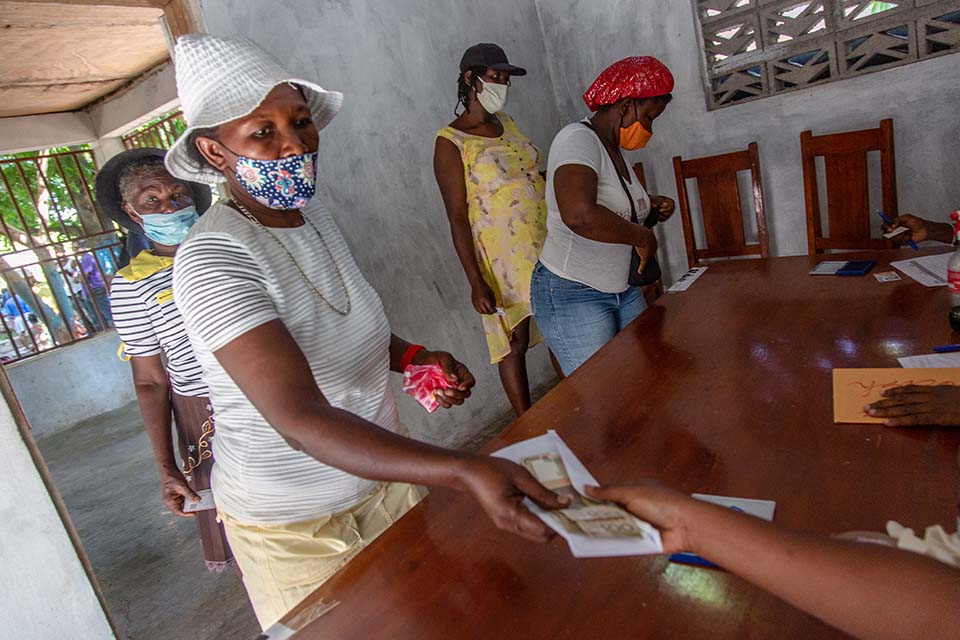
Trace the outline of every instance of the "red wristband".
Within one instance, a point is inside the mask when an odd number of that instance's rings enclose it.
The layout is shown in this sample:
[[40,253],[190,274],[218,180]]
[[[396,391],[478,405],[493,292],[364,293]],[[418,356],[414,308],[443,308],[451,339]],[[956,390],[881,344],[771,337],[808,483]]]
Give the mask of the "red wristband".
[[407,367],[411,365],[413,359],[417,353],[426,348],[421,345],[410,345],[405,352],[401,360],[400,371],[403,372]]

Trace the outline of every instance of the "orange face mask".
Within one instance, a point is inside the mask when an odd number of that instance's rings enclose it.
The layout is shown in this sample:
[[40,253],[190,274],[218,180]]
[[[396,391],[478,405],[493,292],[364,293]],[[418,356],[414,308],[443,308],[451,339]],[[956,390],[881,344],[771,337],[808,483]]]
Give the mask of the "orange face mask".
[[632,150],[644,148],[652,137],[652,132],[648,131],[638,120],[632,125],[625,128],[621,127],[619,144],[621,148],[628,150]]
[[621,127],[619,144],[621,148],[628,150],[634,150],[642,148],[646,146],[652,136],[652,132],[648,131],[641,123],[636,108],[636,104],[634,103],[634,109],[636,121],[628,127]]

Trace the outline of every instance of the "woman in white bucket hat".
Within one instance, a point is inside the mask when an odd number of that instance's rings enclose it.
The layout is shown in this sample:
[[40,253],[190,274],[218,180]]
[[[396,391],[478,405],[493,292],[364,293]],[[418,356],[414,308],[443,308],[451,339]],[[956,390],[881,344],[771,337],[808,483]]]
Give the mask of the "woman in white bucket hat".
[[500,459],[437,448],[404,437],[388,382],[388,371],[403,371],[408,365],[441,364],[452,388],[436,393],[444,407],[463,403],[475,381],[467,368],[446,352],[426,350],[392,335],[379,297],[362,276],[332,218],[314,195],[318,134],[339,109],[342,95],[289,75],[275,59],[248,41],[193,34],[179,39],[175,54],[178,88],[188,129],[166,157],[172,174],[193,181],[226,181],[234,199],[214,205],[194,227],[178,254],[173,287],[219,418],[212,491],[260,624],[266,628],[315,589],[419,499],[410,483],[446,487],[472,494],[498,527],[543,542],[551,532],[520,504],[526,495],[546,509],[561,506],[561,500],[520,467]]

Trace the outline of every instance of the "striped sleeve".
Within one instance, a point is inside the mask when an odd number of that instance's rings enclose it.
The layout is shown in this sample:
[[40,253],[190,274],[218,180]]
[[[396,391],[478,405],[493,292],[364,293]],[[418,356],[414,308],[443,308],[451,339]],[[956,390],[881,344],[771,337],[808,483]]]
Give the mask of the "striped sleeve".
[[154,331],[147,312],[134,284],[129,282],[121,276],[116,276],[113,280],[111,288],[111,310],[118,334],[124,345],[124,351],[127,355],[137,357],[153,356],[161,353],[161,344]]
[[202,234],[189,240],[179,249],[174,269],[174,295],[191,339],[199,338],[212,353],[254,328],[278,318],[278,313],[267,288],[267,281],[260,267],[247,248],[228,236],[220,234]]

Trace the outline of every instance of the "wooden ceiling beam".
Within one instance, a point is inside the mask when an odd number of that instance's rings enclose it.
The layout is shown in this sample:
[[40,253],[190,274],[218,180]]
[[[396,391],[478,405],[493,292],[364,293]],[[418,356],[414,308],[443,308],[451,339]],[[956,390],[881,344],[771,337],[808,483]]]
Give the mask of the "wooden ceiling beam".
[[163,7],[165,20],[169,34],[174,42],[178,36],[199,31],[196,19],[191,8],[189,0],[170,0]]
[[48,0],[8,0],[8,2],[26,4],[71,5],[115,6],[132,7],[157,8],[164,8],[172,0],[58,0],[54,1]]

